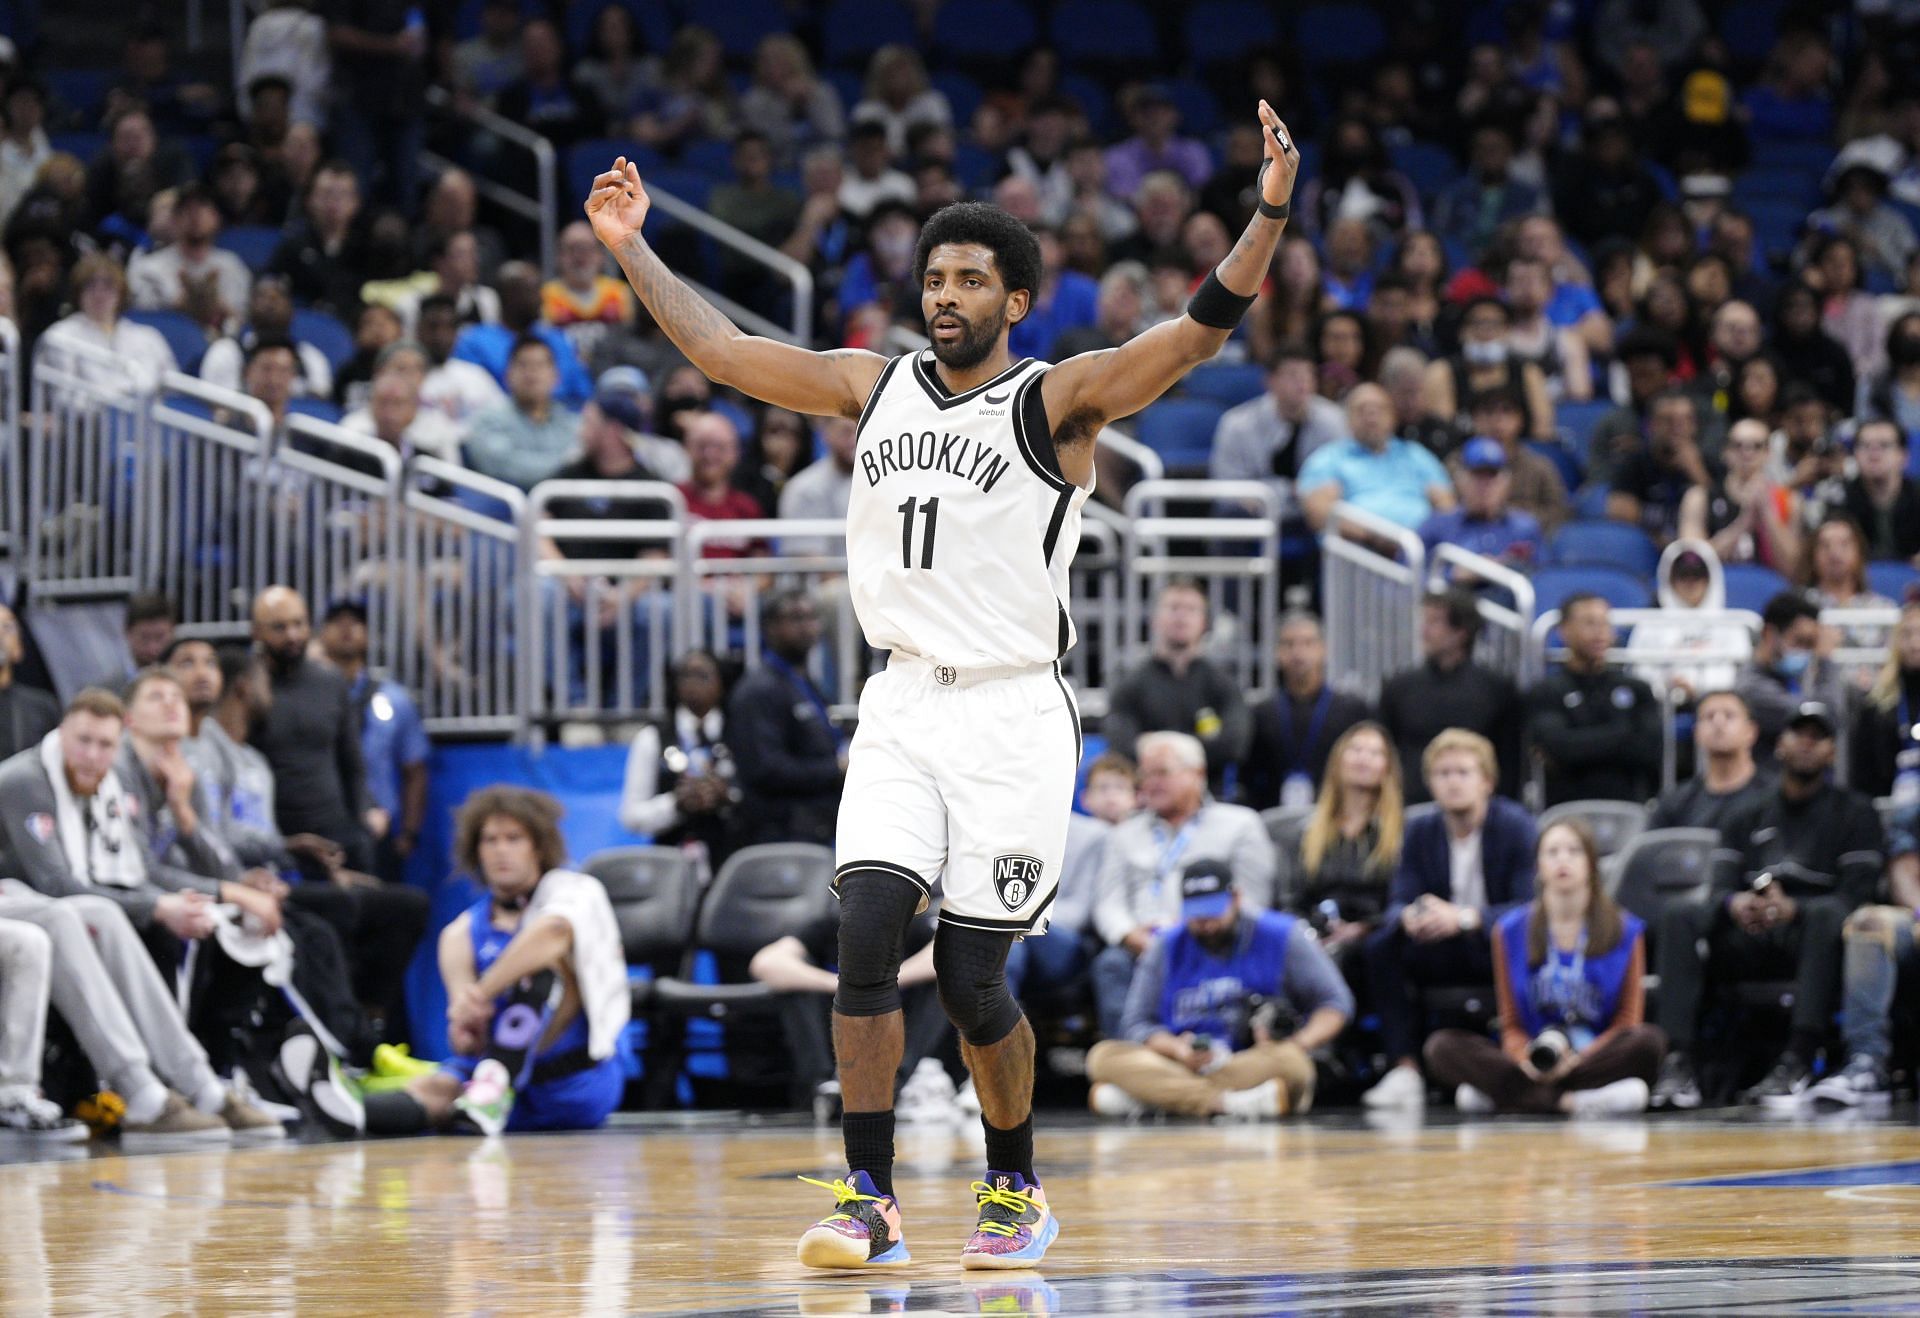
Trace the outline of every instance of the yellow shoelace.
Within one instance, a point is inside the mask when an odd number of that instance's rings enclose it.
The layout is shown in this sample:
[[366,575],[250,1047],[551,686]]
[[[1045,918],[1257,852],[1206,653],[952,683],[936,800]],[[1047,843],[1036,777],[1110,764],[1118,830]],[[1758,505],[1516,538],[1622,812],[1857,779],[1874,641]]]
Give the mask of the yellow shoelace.
[[[836,1198],[836,1208],[850,1203],[861,1202],[883,1202],[883,1196],[862,1194],[843,1178],[836,1178],[830,1182],[802,1176],[798,1176],[800,1181],[832,1192]],[[851,1214],[838,1211],[821,1220],[827,1222],[839,1220],[854,1220]]]
[[[982,1210],[991,1204],[1019,1213],[1031,1210],[1038,1211],[1039,1206],[1030,1193],[999,1188],[982,1181],[976,1181],[970,1186]],[[977,1231],[1011,1237],[1018,1233],[1020,1224],[984,1219],[978,1223]]]

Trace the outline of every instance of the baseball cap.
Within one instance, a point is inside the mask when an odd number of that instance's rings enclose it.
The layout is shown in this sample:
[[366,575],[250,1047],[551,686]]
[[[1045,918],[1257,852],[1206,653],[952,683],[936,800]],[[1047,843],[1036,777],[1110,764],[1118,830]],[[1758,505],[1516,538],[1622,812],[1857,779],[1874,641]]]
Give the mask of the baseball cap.
[[1221,917],[1231,906],[1235,892],[1231,873],[1223,863],[1212,860],[1197,860],[1184,869],[1181,883],[1183,920]]
[[644,371],[632,366],[619,366],[608,369],[599,376],[592,402],[606,415],[629,430],[642,433],[647,427],[646,410],[651,384]]
[[367,605],[363,599],[356,597],[341,597],[330,602],[322,618],[323,625],[340,616],[352,616],[365,625],[369,620]]
[[1818,725],[1825,737],[1831,737],[1837,734],[1837,723],[1830,709],[1825,703],[1817,701],[1809,701],[1801,703],[1787,722],[1787,728],[1796,728],[1803,724],[1812,723]]
[[1497,471],[1505,468],[1507,461],[1503,446],[1496,440],[1488,436],[1477,436],[1468,440],[1461,449],[1462,464],[1469,470],[1484,471]]

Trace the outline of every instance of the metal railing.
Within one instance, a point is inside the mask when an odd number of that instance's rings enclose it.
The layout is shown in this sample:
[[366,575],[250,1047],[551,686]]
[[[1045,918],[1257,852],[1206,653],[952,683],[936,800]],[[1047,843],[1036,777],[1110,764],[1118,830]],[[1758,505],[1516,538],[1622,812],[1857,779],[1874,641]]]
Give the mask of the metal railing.
[[[1426,580],[1424,544],[1414,532],[1342,501],[1334,506],[1322,544],[1324,624],[1330,661],[1330,681],[1374,701],[1386,677],[1420,661],[1419,606]],[[1396,556],[1389,556],[1373,546],[1381,543],[1394,545]],[[1371,544],[1347,537],[1347,531],[1367,534]]]
[[1084,715],[1103,716],[1106,706],[1105,690],[1115,675],[1122,635],[1121,606],[1126,559],[1120,530],[1104,519],[1088,516],[1082,520],[1079,546],[1070,568],[1068,609],[1076,630],[1076,643],[1061,664],[1072,681]]
[[275,487],[270,461],[274,444],[272,417],[266,407],[249,396],[207,384],[181,372],[168,372],[153,402],[147,452],[140,476],[146,507],[145,561],[139,579],[174,600],[184,621],[194,624],[199,634],[245,636],[250,629],[251,595],[270,579],[269,543],[289,514]]
[[781,327],[708,288],[681,277],[740,323],[760,334],[789,339],[800,346],[812,346],[815,281],[808,266],[715,217],[678,196],[649,184],[646,189],[651,205],[703,235],[766,268],[789,285],[792,291],[791,326]]
[[25,507],[23,461],[20,430],[20,343],[17,330],[10,319],[0,318],[0,390],[4,390],[4,397],[0,399],[0,554],[6,554],[17,566],[24,548],[21,532]]
[[147,502],[140,482],[146,462],[154,380],[121,358],[54,332],[44,335],[36,349],[30,409],[34,416],[24,461],[25,492],[20,514],[30,598],[41,600],[73,600],[121,595],[137,588],[147,520]]
[[[474,128],[528,152],[532,158],[536,194],[531,198],[494,179],[473,175],[476,193],[503,209],[537,224],[541,270],[548,277],[555,272],[556,228],[558,210],[557,155],[551,142],[545,137],[480,105],[460,106],[444,88],[430,87],[425,95],[430,109],[469,122]],[[465,167],[431,151],[422,151],[420,159],[434,170]]]
[[1476,584],[1503,592],[1508,603],[1481,594],[1476,602],[1483,625],[1474,651],[1476,661],[1511,678],[1523,690],[1538,677],[1537,652],[1531,642],[1529,630],[1537,598],[1528,576],[1490,558],[1447,543],[1437,544],[1429,561],[1428,590],[1441,589],[1450,584]]
[[397,572],[399,497],[403,465],[400,452],[381,440],[297,413],[289,418],[287,436],[275,452],[275,500],[279,513],[270,536],[269,574],[274,582],[294,587],[318,611],[340,598],[361,600],[368,611],[369,664],[377,669],[391,670],[391,639],[405,590]]
[[405,466],[397,524],[397,583],[387,591],[395,603],[387,667],[414,695],[430,734],[520,735],[534,702],[533,667],[520,661],[532,612],[525,567],[533,552],[522,536],[528,500],[518,488],[433,458],[416,456]]
[[[1273,491],[1260,481],[1142,480],[1127,491],[1123,508],[1130,520],[1124,539],[1125,577],[1121,608],[1121,645],[1107,649],[1106,663],[1129,666],[1146,658],[1152,598],[1170,578],[1192,577],[1204,587],[1209,601],[1211,637],[1209,651],[1250,696],[1266,692],[1273,686],[1280,600],[1279,577],[1280,503]],[[1207,508],[1229,503],[1259,510],[1258,516],[1169,516],[1167,504],[1176,500]]]

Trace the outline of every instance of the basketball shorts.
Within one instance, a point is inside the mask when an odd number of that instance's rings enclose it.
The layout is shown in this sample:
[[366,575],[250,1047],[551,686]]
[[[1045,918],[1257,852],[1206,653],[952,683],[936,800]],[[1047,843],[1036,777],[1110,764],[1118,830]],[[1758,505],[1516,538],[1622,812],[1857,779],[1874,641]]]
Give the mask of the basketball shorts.
[[1012,934],[1043,933],[1060,877],[1081,745],[1078,707],[1056,665],[968,672],[897,653],[864,687],[838,819],[836,879],[854,869],[879,869],[908,878],[929,898],[939,884],[942,923]]

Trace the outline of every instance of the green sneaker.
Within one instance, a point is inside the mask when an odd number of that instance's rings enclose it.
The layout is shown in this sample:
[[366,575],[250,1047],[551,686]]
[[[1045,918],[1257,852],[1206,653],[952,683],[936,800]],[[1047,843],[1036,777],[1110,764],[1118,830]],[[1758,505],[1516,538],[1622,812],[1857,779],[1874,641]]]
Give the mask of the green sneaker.
[[326,1124],[338,1134],[357,1135],[365,1132],[365,1091],[361,1082],[337,1059],[323,1051],[317,1061],[308,1096]]
[[453,1104],[454,1109],[474,1125],[484,1136],[499,1135],[506,1127],[512,1110],[514,1094],[506,1067],[496,1058],[487,1058],[480,1062],[460,1097]]
[[372,1076],[382,1078],[398,1078],[404,1080],[432,1074],[439,1069],[437,1063],[412,1057],[408,1044],[381,1044],[376,1047],[373,1054]]

